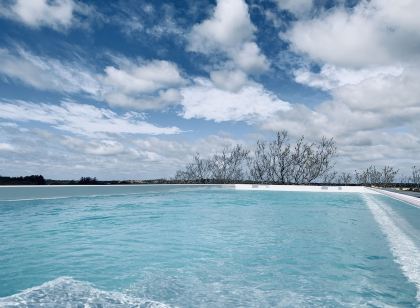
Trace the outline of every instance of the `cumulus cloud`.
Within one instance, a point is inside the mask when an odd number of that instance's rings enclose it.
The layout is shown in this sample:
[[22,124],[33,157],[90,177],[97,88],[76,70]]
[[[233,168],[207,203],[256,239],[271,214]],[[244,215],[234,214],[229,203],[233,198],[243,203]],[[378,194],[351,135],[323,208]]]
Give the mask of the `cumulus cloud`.
[[[400,2],[374,0],[358,2],[352,9],[341,6],[322,11],[310,18],[300,18],[281,36],[290,42],[291,50],[302,57],[301,62],[293,72],[296,82],[326,91],[331,98],[311,108],[294,105],[292,110],[285,114],[280,114],[263,124],[266,129],[291,128],[305,134],[325,135],[335,137],[339,144],[340,154],[348,166],[352,163],[359,165],[365,163],[413,163],[418,161],[419,141],[418,135],[420,111],[420,93],[416,85],[420,75],[420,59],[419,55],[420,37],[420,23],[417,14],[420,8],[420,2],[412,0],[407,0]],[[310,69],[309,63],[317,63],[320,69]],[[304,123],[299,129],[298,122]],[[298,116],[296,109],[300,109]]]
[[329,10],[312,19],[305,19],[297,21],[284,37],[289,40],[296,51],[308,55],[311,59],[343,67],[360,68],[378,65],[394,65],[400,63],[419,59],[418,48],[420,41],[420,35],[419,30],[420,24],[417,13],[420,9],[420,3],[415,0],[408,0],[398,3],[388,0],[375,0],[371,1],[362,1],[352,9],[347,9],[340,7]]
[[11,80],[17,80],[37,89],[62,92],[73,94],[85,94],[97,100],[106,102],[110,105],[139,110],[161,109],[180,102],[179,87],[186,84],[187,80],[183,77],[179,68],[172,62],[161,60],[139,61],[127,59],[114,58],[115,63],[104,68],[103,72],[97,72],[92,68],[79,62],[63,61],[53,58],[37,56],[20,47],[14,50],[0,49],[0,74]]
[[188,82],[183,78],[177,65],[171,62],[160,60],[153,60],[148,62],[138,63],[127,60],[122,60],[120,67],[109,66],[105,68],[105,74],[102,78],[104,86],[103,93],[103,97],[110,105],[114,105],[133,108],[141,110],[152,109],[160,109],[172,104],[178,103],[180,99],[180,95],[177,88]]
[[418,85],[418,81],[420,77],[420,69],[406,69],[398,75],[386,74],[382,74],[371,78],[367,78],[356,84],[350,84],[338,88],[332,91],[335,100],[343,102],[352,109],[377,111],[378,112],[389,112],[390,109],[395,109],[394,112],[398,114],[398,109],[405,108],[406,111],[411,107],[416,107],[420,108],[420,89]]
[[105,67],[105,83],[117,88],[126,93],[146,93],[155,91],[159,89],[166,88],[173,86],[177,86],[185,82],[181,76],[179,70],[175,64],[167,61],[158,60],[154,60],[143,64],[137,64],[130,63],[123,68],[116,68],[112,66]]
[[221,89],[229,91],[234,92],[238,91],[242,86],[248,83],[248,79],[246,74],[239,70],[219,70],[210,72],[210,77],[215,86]]
[[88,14],[90,10],[88,6],[77,2],[73,0],[56,0],[52,1],[46,0],[15,0],[5,4],[0,4],[1,11],[0,16],[12,19],[34,28],[44,27],[50,27],[57,30],[67,29],[73,25],[76,19],[76,15],[84,15]]
[[205,53],[212,51],[227,51],[231,49],[236,49],[241,47],[244,42],[253,40],[254,33],[256,29],[251,22],[247,4],[241,0],[219,0],[211,17],[194,26],[190,34],[190,46],[191,50],[198,51]]
[[131,112],[120,115],[108,109],[95,107],[97,106],[70,102],[63,102],[59,105],[47,104],[37,104],[32,102],[18,101],[10,102],[4,101],[0,103],[0,118],[15,121],[24,122],[33,121],[43,123],[49,125],[53,128],[77,134],[92,135],[104,133],[109,134],[149,134],[153,135],[166,134],[174,134],[182,132],[176,127],[158,127],[143,120],[141,114]]
[[273,113],[290,109],[289,103],[283,101],[260,85],[258,84],[252,84],[242,87],[239,91],[235,92],[226,91],[215,87],[213,83],[206,79],[196,79],[194,86],[187,87],[182,89],[181,93],[183,97],[182,104],[183,109],[181,115],[185,118],[201,118],[218,122],[227,121],[259,121],[270,117]]
[[242,0],[219,0],[211,17],[194,26],[188,37],[189,46],[189,50],[209,55],[222,54],[226,56],[233,65],[236,70],[241,70],[247,73],[256,73],[264,71],[270,67],[267,59],[255,42],[255,36],[256,29],[250,19],[247,4]]
[[336,66],[329,64],[324,64],[321,68],[319,72],[313,72],[306,67],[299,68],[294,71],[295,80],[296,82],[325,90],[329,90],[349,85],[356,85],[368,79],[379,78],[389,76],[397,77],[401,75],[404,70],[402,66],[392,66],[363,69],[350,69]]

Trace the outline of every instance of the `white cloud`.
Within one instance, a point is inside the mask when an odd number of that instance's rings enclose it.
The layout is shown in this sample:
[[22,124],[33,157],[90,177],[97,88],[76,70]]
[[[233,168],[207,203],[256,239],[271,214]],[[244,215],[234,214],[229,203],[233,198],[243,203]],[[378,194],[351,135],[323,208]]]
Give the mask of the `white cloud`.
[[390,56],[387,50],[382,47],[381,36],[378,32],[375,24],[370,21],[369,17],[363,13],[357,14],[349,14],[343,9],[337,9],[332,13],[328,14],[317,19],[297,22],[293,27],[286,35],[291,42],[294,49],[299,52],[306,54],[311,58],[315,60],[332,64],[339,66],[358,67],[374,64],[385,64],[389,62]]
[[314,1],[310,0],[276,0],[277,4],[279,8],[283,10],[287,10],[294,14],[299,16],[300,15],[308,13],[311,9],[313,4],[312,2]]
[[320,71],[316,73],[312,72],[307,67],[299,68],[294,71],[295,80],[296,82],[325,90],[329,90],[340,87],[350,85],[356,85],[368,79],[390,76],[396,77],[402,74],[404,70],[402,66],[393,66],[381,67],[366,69],[351,69],[333,66],[335,65],[326,64],[322,66]]
[[11,152],[15,151],[15,150],[14,146],[10,145],[12,144],[0,142],[0,152],[2,151]]
[[21,22],[28,26],[36,28],[43,26],[51,27],[57,30],[69,28],[74,21],[74,15],[76,11],[80,11],[78,4],[72,0],[56,0],[52,1],[46,0],[16,0],[8,5],[0,5],[2,11],[1,15]]
[[[175,13],[174,7],[172,4],[166,3],[160,7],[160,5],[152,2],[139,5],[135,2],[119,2],[118,8],[111,18],[111,21],[121,26],[121,31],[131,39],[139,40],[144,34],[150,38],[158,39],[166,36],[172,38],[176,37],[177,43],[183,42],[185,38],[185,27],[183,27],[178,23],[178,19],[174,17]],[[157,10],[154,5],[159,6]]]
[[154,60],[142,63],[134,63],[128,60],[123,60],[118,68],[111,66],[105,67],[105,75],[103,78],[104,88],[102,96],[110,105],[128,107],[140,110],[155,109],[160,109],[173,104],[179,103],[180,99],[180,95],[177,88],[188,82],[181,76],[181,72],[175,64],[171,62],[160,60]]
[[420,87],[417,85],[420,78],[420,70],[407,68],[400,75],[382,74],[366,79],[356,84],[349,84],[333,90],[332,93],[335,100],[342,102],[354,110],[368,110],[375,111],[379,113],[388,113],[391,109],[397,116],[402,110],[397,110],[403,108],[406,110],[411,107],[416,107],[420,108]]
[[210,77],[213,83],[220,89],[228,91],[234,92],[238,91],[241,87],[249,82],[247,78],[246,74],[239,70],[220,70],[216,71],[212,71],[210,74]]
[[168,89],[166,90],[161,90],[156,93],[150,94],[143,94],[131,93],[127,94],[122,92],[117,91],[113,91],[105,92],[103,95],[104,100],[111,106],[117,106],[139,110],[150,110],[163,109],[166,107],[174,105],[179,104],[182,99],[179,89]]
[[251,22],[247,4],[241,0],[219,0],[216,6],[212,17],[194,26],[190,34],[190,46],[191,50],[206,53],[213,51],[236,49],[240,48],[244,42],[253,40],[253,36],[256,29]]
[[72,102],[64,102],[59,105],[45,104],[38,104],[30,102],[18,101],[13,102],[0,102],[0,118],[9,120],[26,122],[31,121],[35,121],[49,125],[54,128],[73,133],[89,135],[102,134],[149,134],[153,135],[164,134],[174,134],[182,132],[176,127],[159,127],[142,120],[142,115],[135,113],[127,113],[120,115],[114,112],[109,109],[99,108],[92,105],[81,104]]
[[10,152],[0,151],[0,169],[3,175],[42,174],[48,178],[63,178],[63,173],[67,179],[78,179],[82,176],[95,176],[101,179],[142,179],[174,176],[177,169],[184,167],[185,163],[197,152],[207,156],[221,151],[224,146],[231,146],[237,142],[244,143],[240,140],[236,140],[231,136],[222,134],[209,136],[192,140],[184,135],[173,136],[169,139],[163,136],[106,135],[106,137],[93,135],[74,135],[65,131],[31,127],[29,122],[23,124],[30,128],[30,133],[23,131],[16,127],[0,127],[0,136],[7,136],[5,142],[20,150],[13,152],[13,159],[10,159]]
[[140,110],[161,109],[180,102],[180,96],[177,88],[187,83],[176,64],[164,60],[138,61],[118,58],[114,58],[115,65],[106,67],[103,73],[98,73],[88,66],[75,62],[66,62],[51,58],[37,56],[19,47],[14,51],[0,48],[0,73],[10,79],[20,81],[37,89],[55,91],[67,93],[79,93],[86,94],[100,101],[104,101],[111,105]]
[[33,87],[44,90],[53,90],[71,93],[84,92],[91,95],[98,95],[100,91],[101,86],[95,75],[88,70],[77,63],[64,63],[55,59],[39,57],[28,52],[21,48],[17,48],[14,53],[6,49],[0,49],[0,73],[10,78],[18,80]]
[[255,42],[247,42],[242,45],[242,47],[235,55],[233,59],[238,66],[240,68],[246,72],[253,73],[264,71],[268,69],[269,67],[268,61],[265,56],[261,52],[261,51]]
[[219,89],[210,81],[206,79],[196,79],[194,86],[183,88],[181,91],[183,98],[182,102],[183,110],[181,114],[185,118],[201,118],[218,122],[225,121],[249,121],[262,120],[269,117],[275,112],[280,111],[289,110],[291,105],[281,100],[258,84],[252,84],[242,87],[238,92],[231,92]]
[[137,65],[134,63],[128,63],[123,69],[110,66],[105,68],[105,83],[126,93],[149,93],[163,88],[167,88],[173,86],[178,86],[186,82],[181,76],[179,69],[175,64],[167,61],[158,60],[154,60],[146,63]]
[[219,0],[215,8],[212,16],[208,19],[194,26],[188,37],[189,45],[189,50],[199,52],[206,54],[222,53],[226,55],[237,67],[245,72],[252,73],[268,70],[269,64],[267,59],[254,41],[254,34],[256,30],[250,19],[247,4],[242,0]]
[[305,54],[314,60],[344,67],[357,68],[364,68],[377,65],[394,65],[419,59],[418,48],[420,41],[420,24],[418,16],[420,4],[417,0],[405,0],[397,3],[389,0],[374,0],[370,1],[361,1],[354,9],[345,9],[341,7],[329,10],[310,20],[298,20],[284,36],[291,42],[294,50]]
[[119,142],[115,140],[104,139],[87,141],[83,139],[67,136],[61,142],[70,149],[74,151],[80,151],[83,153],[90,155],[97,155],[102,156],[117,155],[125,152],[124,145]]
[[312,108],[293,106],[293,112],[277,114],[274,118],[264,123],[264,128],[271,129],[288,128],[313,137],[324,135],[335,137],[341,150],[340,154],[349,164],[392,163],[411,164],[418,162],[420,143],[417,132],[419,128],[420,108],[420,92],[417,85],[420,77],[420,31],[420,23],[417,12],[420,8],[420,2],[412,0],[405,0],[400,2],[373,0],[359,2],[354,8],[350,9],[340,6],[323,12],[311,19],[304,18],[296,21],[290,30],[281,36],[290,41],[292,50],[305,56],[301,63],[315,62],[320,65],[320,71],[314,72],[303,66],[294,71],[295,81],[307,85],[327,91],[332,98]]

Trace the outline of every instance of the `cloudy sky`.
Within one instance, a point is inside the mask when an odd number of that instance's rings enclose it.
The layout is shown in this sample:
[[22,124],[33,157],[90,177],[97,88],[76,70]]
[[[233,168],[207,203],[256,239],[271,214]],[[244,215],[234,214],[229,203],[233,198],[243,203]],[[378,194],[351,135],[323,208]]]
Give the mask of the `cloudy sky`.
[[101,179],[147,178],[169,177],[196,152],[209,155],[237,142],[252,146],[257,138],[270,139],[276,131],[286,129],[293,138],[303,134],[310,140],[325,136],[335,138],[339,146],[338,170],[350,171],[372,164],[390,164],[404,171],[420,161],[420,0],[347,0],[221,0],[213,1],[191,0],[161,1],[0,0],[0,175],[42,174],[49,178],[78,178],[82,176],[96,176]]

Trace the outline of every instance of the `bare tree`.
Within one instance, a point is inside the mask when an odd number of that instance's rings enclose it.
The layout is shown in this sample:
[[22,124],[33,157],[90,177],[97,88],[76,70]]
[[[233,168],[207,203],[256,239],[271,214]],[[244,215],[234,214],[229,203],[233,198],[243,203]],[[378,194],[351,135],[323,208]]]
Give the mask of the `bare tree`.
[[253,180],[258,182],[265,183],[271,181],[272,178],[271,173],[271,160],[268,151],[267,147],[267,143],[263,141],[257,141],[256,147],[253,153],[253,157],[248,160],[249,170],[250,175]]
[[201,159],[199,154],[197,152],[193,158],[193,162],[186,165],[184,169],[177,171],[176,176],[175,174],[175,179],[180,180],[199,182],[201,183],[205,181],[210,178],[210,164],[209,160],[205,159]]
[[209,167],[212,180],[213,179],[220,182],[227,183],[234,181],[242,180],[245,178],[246,172],[244,169],[249,154],[249,150],[238,144],[232,149],[227,148],[223,149],[221,153],[214,155],[212,159],[210,159],[209,163]]
[[397,170],[390,166],[384,166],[383,170],[382,168],[381,182],[384,186],[388,186],[392,183],[394,182],[395,177],[397,174],[399,170]]
[[283,184],[287,183],[304,184],[310,183],[328,173],[333,168],[332,159],[336,151],[335,142],[331,139],[322,138],[319,142],[311,143],[306,142],[303,136],[297,140],[293,147],[289,142],[287,131],[281,131],[276,134],[276,138],[269,143],[258,141],[257,146],[251,159],[250,170],[253,179],[257,181]]
[[364,185],[368,185],[368,176],[366,170],[363,170],[359,171],[355,170],[354,172],[355,174],[354,178],[356,183],[359,184]]
[[287,131],[282,131],[277,133],[274,141],[270,142],[269,147],[269,160],[268,173],[270,177],[272,182],[284,184],[290,182],[291,162],[291,147],[288,141],[288,135]]
[[334,165],[332,159],[335,155],[336,151],[336,147],[335,142],[332,138],[328,139],[323,137],[318,143],[314,143],[308,146],[308,150],[305,152],[308,154],[308,158],[306,160],[305,169],[304,183],[310,183],[327,173],[332,169]]
[[198,154],[194,157],[194,161],[186,166],[183,170],[177,172],[176,179],[188,181],[202,181],[209,179],[221,183],[227,183],[249,179],[250,177],[255,181],[265,183],[269,182],[283,184],[287,183],[302,184],[307,184],[321,178],[331,172],[333,165],[332,159],[336,152],[336,148],[334,140],[323,137],[319,142],[306,142],[303,136],[297,140],[294,146],[291,145],[286,130],[276,133],[276,137],[272,142],[258,141],[256,146],[252,154],[241,145],[236,145],[233,149],[227,148],[223,149],[221,153],[216,154],[208,160],[202,160]]
[[337,172],[335,171],[330,171],[332,172],[325,173],[322,177],[322,178],[321,182],[325,184],[329,184],[334,183],[337,179]]
[[370,166],[367,170],[368,177],[369,181],[369,183],[373,185],[377,185],[381,184],[382,174],[375,166]]
[[386,166],[379,170],[376,166],[371,165],[367,169],[360,171],[355,171],[355,179],[356,183],[364,185],[380,185],[387,186],[394,182],[396,176],[399,171],[390,166]]
[[353,179],[351,174],[350,173],[342,172],[338,178],[338,183],[343,185],[347,185],[351,184]]
[[416,186],[417,189],[420,189],[420,168],[418,168],[415,166],[412,167],[412,172],[411,179],[412,183]]

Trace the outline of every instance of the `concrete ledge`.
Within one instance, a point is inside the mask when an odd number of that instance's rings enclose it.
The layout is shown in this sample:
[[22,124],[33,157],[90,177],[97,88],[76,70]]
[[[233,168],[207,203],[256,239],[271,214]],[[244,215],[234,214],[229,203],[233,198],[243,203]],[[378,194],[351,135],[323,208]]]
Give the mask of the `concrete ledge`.
[[304,185],[274,185],[252,184],[235,184],[235,190],[254,190],[277,191],[302,192],[333,192],[338,193],[342,192],[347,193],[351,192],[356,193],[361,193],[380,194],[374,190],[368,189],[362,186],[326,186]]
[[418,208],[420,208],[420,198],[403,194],[401,194],[384,190],[380,189],[371,189],[371,190],[384,195],[388,196],[392,198],[400,201],[405,202]]

